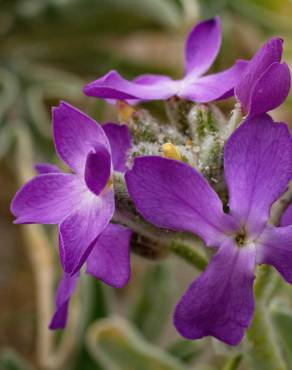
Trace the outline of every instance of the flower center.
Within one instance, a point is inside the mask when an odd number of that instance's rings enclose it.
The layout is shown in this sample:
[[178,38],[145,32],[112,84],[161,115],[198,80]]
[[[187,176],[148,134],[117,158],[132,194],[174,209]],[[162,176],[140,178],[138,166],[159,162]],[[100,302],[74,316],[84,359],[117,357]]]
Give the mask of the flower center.
[[247,243],[247,233],[244,231],[242,231],[237,234],[236,234],[234,239],[236,243],[239,247],[242,247],[246,245]]

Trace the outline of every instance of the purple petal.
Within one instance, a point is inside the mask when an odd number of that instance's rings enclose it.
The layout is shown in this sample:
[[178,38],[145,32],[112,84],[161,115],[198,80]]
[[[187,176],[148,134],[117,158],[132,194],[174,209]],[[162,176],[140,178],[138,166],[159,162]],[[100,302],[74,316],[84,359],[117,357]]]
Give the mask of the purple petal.
[[128,281],[130,277],[130,240],[132,233],[130,229],[119,225],[109,224],[99,237],[87,259],[87,273],[88,273],[103,281],[107,284],[116,288],[119,288],[125,285]]
[[136,81],[129,82],[118,74],[116,71],[110,71],[109,73],[93,82],[86,85],[83,90],[86,95],[104,99],[137,100],[137,99],[146,100],[163,100],[175,95],[176,84],[170,77],[157,75],[155,79],[153,74],[151,78],[144,79],[144,75],[140,78],[136,78]]
[[215,17],[215,18],[204,21],[197,24],[190,33],[187,39],[185,47],[185,63],[186,75],[190,74],[198,76],[206,72],[213,63],[219,51],[221,43],[221,26],[219,17]]
[[102,145],[109,149],[109,144],[105,134],[100,125],[99,125],[91,118],[67,103],[62,102],[58,107],[53,108],[53,121],[54,137],[56,149],[59,155],[72,170],[78,173],[84,173],[85,165],[88,153],[95,150],[96,146]]
[[267,227],[261,235],[258,241],[259,245],[257,247],[257,263],[269,264],[275,267],[285,280],[292,284],[292,226],[287,226],[285,227]]
[[233,94],[234,87],[237,83],[246,67],[247,67],[248,62],[242,60],[238,60],[232,67],[222,72],[202,77],[192,82],[191,79],[189,82],[186,77],[182,90],[177,94],[182,98],[193,101],[197,102],[204,103],[232,96]]
[[290,205],[283,214],[281,218],[281,226],[288,226],[292,225],[292,205]]
[[54,173],[40,175],[27,182],[16,194],[11,205],[11,212],[15,215],[16,219],[15,223],[29,223],[52,224],[56,224],[58,223],[71,212],[72,208],[76,207],[86,189],[77,176],[72,174]]
[[57,166],[47,163],[39,163],[34,166],[34,167],[36,171],[39,175],[42,174],[55,173],[59,173],[61,172],[59,168]]
[[107,123],[102,126],[106,134],[109,141],[111,147],[112,161],[114,170],[122,173],[127,170],[126,164],[127,158],[127,154],[131,146],[131,136],[128,127],[125,125],[120,125],[112,123]]
[[243,74],[241,79],[235,89],[235,94],[245,111],[249,110],[251,94],[252,89],[255,83],[271,64],[281,61],[283,46],[283,40],[279,38],[272,38],[261,47],[251,60],[248,67]]
[[91,191],[97,195],[104,189],[110,177],[111,173],[111,158],[109,152],[104,146],[100,145],[96,147],[95,151],[88,154],[85,167],[85,172],[84,176],[86,184]]
[[139,212],[150,222],[159,227],[183,231],[189,231],[198,235],[204,240],[207,245],[218,246],[226,236],[224,233],[235,228],[230,217],[223,212],[222,208],[222,204],[218,196],[203,177],[194,169],[184,163],[160,157],[141,157],[135,159],[133,168],[126,173],[126,180],[129,192]]
[[[143,85],[150,85],[162,82],[164,82],[162,81],[168,82],[172,80],[167,76],[155,74],[143,74],[133,79],[132,82],[135,83]],[[128,100],[126,99],[121,98],[119,99],[124,100],[130,105],[135,105],[143,101],[143,99],[135,99],[133,98]],[[117,99],[106,99],[106,101],[110,104],[115,104],[117,101]]]
[[74,292],[79,278],[79,272],[74,275],[65,274],[59,284],[56,295],[56,309],[54,313],[53,317],[49,326],[51,330],[61,329],[65,328],[67,321],[68,311],[68,307],[70,299]]
[[179,302],[176,308],[174,316],[174,324],[181,335],[189,339],[197,339],[211,335],[230,345],[237,345],[241,340],[244,334],[244,330],[249,326],[254,309],[253,288],[255,261],[255,247],[250,247],[238,248],[229,241],[223,245],[211,260],[206,270],[193,282]]
[[230,138],[225,146],[224,160],[225,166],[225,176],[229,191],[229,201],[230,213],[238,219],[243,226],[246,225],[247,229],[250,233],[257,233],[261,231],[269,217],[270,208],[273,202],[278,199],[288,186],[288,182],[292,177],[292,140],[286,124],[274,123],[268,115],[261,115],[247,120],[236,130]]
[[288,95],[290,90],[291,82],[291,78],[289,68],[287,64],[273,63],[261,76],[256,83],[253,88],[251,94],[249,111],[248,112],[249,115],[256,115],[267,112],[279,106],[284,102]]
[[88,255],[91,251],[95,241],[108,224],[114,212],[114,194],[112,189],[108,189],[105,193],[98,197],[89,191],[84,197],[78,208],[75,207],[69,216],[63,220],[60,226],[60,255],[62,264],[64,271],[71,274],[80,269]]
[[146,85],[150,85],[163,82],[163,81],[167,82],[171,81],[171,78],[167,76],[163,75],[155,74],[143,74],[133,79],[132,82],[134,82],[138,84]]

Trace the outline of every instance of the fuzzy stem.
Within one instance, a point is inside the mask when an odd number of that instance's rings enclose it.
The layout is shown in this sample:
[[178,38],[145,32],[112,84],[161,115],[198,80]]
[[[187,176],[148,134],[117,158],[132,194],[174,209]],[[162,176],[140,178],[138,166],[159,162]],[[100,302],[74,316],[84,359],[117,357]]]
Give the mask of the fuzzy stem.
[[255,282],[254,291],[255,296],[257,300],[265,300],[267,290],[268,290],[270,279],[272,272],[271,267],[267,265],[262,265],[257,268],[257,277]]
[[190,264],[196,267],[199,271],[203,271],[206,267],[208,262],[206,258],[199,253],[193,248],[176,240],[173,240],[169,242],[168,247],[169,250],[186,261]]
[[248,350],[249,359],[252,370],[288,370],[283,360],[274,334],[272,325],[268,316],[267,297],[270,290],[270,285],[273,284],[274,279],[271,279],[272,270],[270,266],[262,266],[258,268],[258,275],[255,282],[254,291],[257,302],[257,306],[255,312],[252,323],[247,333],[247,339],[249,343]]
[[257,304],[257,307],[254,316],[252,324],[249,329],[247,333],[247,338],[249,343],[248,350],[249,359],[252,370],[287,370],[276,342],[276,338],[274,336],[272,327],[268,317],[267,310],[263,302]]
[[236,103],[233,110],[232,110],[230,118],[224,131],[225,137],[224,139],[227,140],[230,136],[240,124],[243,119],[241,111],[241,107],[239,103]]

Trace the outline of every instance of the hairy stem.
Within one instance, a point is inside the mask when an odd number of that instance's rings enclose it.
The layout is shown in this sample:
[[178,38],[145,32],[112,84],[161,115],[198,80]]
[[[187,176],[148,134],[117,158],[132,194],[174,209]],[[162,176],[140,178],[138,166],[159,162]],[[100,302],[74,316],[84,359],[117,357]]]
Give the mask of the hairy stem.
[[249,343],[248,350],[249,360],[252,370],[287,370],[276,342],[271,324],[268,316],[267,309],[264,303],[260,301],[257,305],[252,324],[249,329],[247,333],[247,338]]
[[185,244],[184,244],[177,240],[171,240],[168,245],[168,249],[178,256],[180,257],[197,268],[199,271],[203,271],[206,267],[208,263],[207,259],[195,249]]
[[274,279],[271,277],[273,272],[270,266],[260,266],[258,269],[258,273],[254,288],[254,293],[257,301],[257,305],[251,326],[247,332],[248,348],[247,348],[250,365],[252,370],[288,370],[282,358],[271,322],[267,305],[267,301],[271,287],[274,283]]

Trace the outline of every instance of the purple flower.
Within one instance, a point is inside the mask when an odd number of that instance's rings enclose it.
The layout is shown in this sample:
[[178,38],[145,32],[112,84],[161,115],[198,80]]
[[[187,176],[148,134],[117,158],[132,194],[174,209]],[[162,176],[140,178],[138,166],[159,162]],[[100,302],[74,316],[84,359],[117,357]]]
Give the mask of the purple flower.
[[229,214],[224,213],[221,200],[205,179],[193,168],[181,162],[160,157],[141,157],[136,159],[133,167],[126,175],[128,190],[140,213],[149,221],[159,227],[181,231],[191,232],[202,238],[207,246],[217,249],[217,253],[213,256],[206,270],[190,286],[179,302],[175,311],[174,322],[177,329],[185,338],[196,339],[211,335],[231,345],[236,345],[241,341],[245,329],[249,326],[254,308],[253,290],[254,272],[256,264],[272,264],[288,282],[292,283],[292,226],[274,227],[267,223],[271,205],[285,191],[292,176],[292,140],[286,125],[281,123],[274,123],[266,113],[246,120],[231,136],[225,146],[224,157],[225,177],[229,192]]
[[[16,217],[15,223],[59,224],[59,245],[61,262],[64,269],[65,275],[57,294],[57,318],[53,320],[52,327],[65,325],[64,320],[69,298],[74,288],[79,271],[84,262],[87,261],[87,272],[112,285],[118,287],[124,285],[128,280],[130,275],[129,266],[129,240],[131,232],[127,229],[121,226],[109,224],[114,212],[115,207],[112,180],[112,171],[124,172],[127,152],[131,143],[128,127],[110,123],[101,127],[95,121],[67,103],[62,103],[53,110],[53,128],[56,150],[60,157],[71,169],[74,173],[62,173],[56,166],[45,164],[40,164],[35,167],[40,174],[28,182],[19,190],[12,201],[11,210]],[[59,321],[58,314],[63,318],[63,323]]]
[[214,61],[220,48],[221,40],[221,32],[220,19],[217,17],[197,24],[190,33],[187,39],[185,49],[185,76],[180,80],[174,80],[168,76],[147,74],[139,76],[130,82],[121,77],[115,70],[111,71],[104,76],[91,83],[87,84],[84,88],[84,93],[89,96],[106,99],[132,100],[134,102],[138,100],[164,100],[174,96],[193,101],[204,103],[227,97],[233,95],[233,89],[246,66],[247,62],[243,61],[237,61],[231,68],[219,73],[201,77],[210,67]]
[[277,107],[282,104],[288,95],[291,83],[291,78],[289,68],[286,63],[280,63],[281,61],[283,49],[283,40],[279,38],[272,38],[262,46],[251,60],[248,65],[235,88],[235,95],[240,102],[243,109],[250,117],[258,114],[265,113]]

